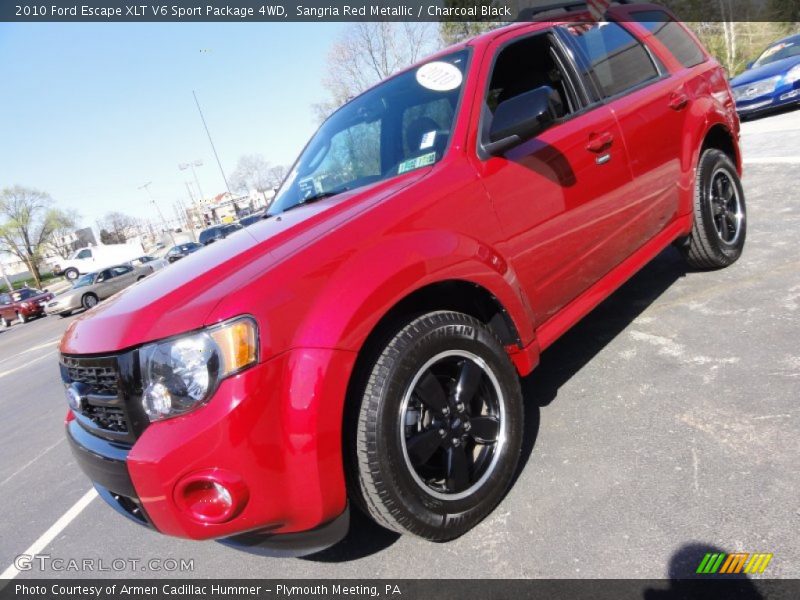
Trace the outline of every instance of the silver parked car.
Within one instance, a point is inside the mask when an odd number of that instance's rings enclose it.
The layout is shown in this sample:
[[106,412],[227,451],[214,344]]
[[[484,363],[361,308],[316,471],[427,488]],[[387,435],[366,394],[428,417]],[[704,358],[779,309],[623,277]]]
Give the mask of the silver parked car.
[[63,317],[70,315],[73,311],[83,308],[88,310],[97,304],[101,300],[105,299],[144,278],[155,270],[152,265],[146,263],[135,267],[131,264],[123,264],[80,276],[73,284],[72,289],[57,296],[46,305],[46,313],[51,314],[58,314]]

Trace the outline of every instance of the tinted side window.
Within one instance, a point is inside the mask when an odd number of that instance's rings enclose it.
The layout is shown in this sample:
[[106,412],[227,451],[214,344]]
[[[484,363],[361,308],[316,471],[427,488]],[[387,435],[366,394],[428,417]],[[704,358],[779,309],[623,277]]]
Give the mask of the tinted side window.
[[123,275],[132,271],[133,269],[132,267],[128,266],[122,266],[118,267],[115,267],[111,270],[114,277],[118,276]]
[[76,255],[76,259],[82,259],[91,258],[92,254],[91,250],[87,249],[83,249]]
[[606,22],[602,23],[584,23],[564,26],[585,60],[593,70],[598,84],[604,97],[617,95],[658,77],[659,73],[649,54],[642,44],[627,31],[616,23]]
[[637,11],[632,14],[634,19],[654,34],[655,38],[664,45],[675,58],[685,67],[692,67],[703,63],[706,59],[703,51],[685,30],[667,14],[662,11],[653,10],[649,11]]
[[0,305],[6,305],[11,303],[10,298],[8,294],[0,294]]

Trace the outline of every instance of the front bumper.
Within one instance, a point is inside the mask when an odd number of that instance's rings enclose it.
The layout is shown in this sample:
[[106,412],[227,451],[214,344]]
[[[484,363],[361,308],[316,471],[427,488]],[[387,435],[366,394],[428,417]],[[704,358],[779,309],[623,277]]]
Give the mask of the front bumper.
[[785,85],[777,87],[772,93],[755,98],[751,98],[744,101],[737,99],[736,106],[737,112],[742,115],[750,115],[769,111],[792,105],[800,102],[800,87],[796,85]]
[[[223,382],[208,405],[184,416],[148,425],[132,444],[102,439],[89,432],[79,417],[68,420],[67,435],[79,465],[93,481],[104,499],[118,511],[164,534],[194,539],[217,539],[226,544],[252,552],[279,554],[317,551],[338,541],[346,533],[348,520],[341,445],[341,428],[344,397],[355,354],[343,351],[299,349],[284,353]],[[179,481],[197,472],[231,472],[242,480],[250,495],[242,510],[228,522],[214,524],[197,521],[181,508],[175,497]]]

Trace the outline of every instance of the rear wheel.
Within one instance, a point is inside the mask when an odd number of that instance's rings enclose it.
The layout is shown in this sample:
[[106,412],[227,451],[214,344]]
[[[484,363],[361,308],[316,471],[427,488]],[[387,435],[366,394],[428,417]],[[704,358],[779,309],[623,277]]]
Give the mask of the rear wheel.
[[742,254],[746,237],[746,209],[744,192],[734,164],[727,155],[717,149],[710,149],[703,153],[698,167],[694,206],[694,222],[692,233],[683,245],[682,250],[687,261],[692,267],[700,269],[716,269],[726,267],[734,263]]
[[17,313],[17,321],[21,324],[22,324],[26,323],[28,319],[27,318],[23,313]]
[[87,310],[97,305],[98,299],[96,295],[92,294],[85,294],[82,299],[82,303],[83,307]]
[[10,326],[10,322],[4,317],[0,317],[0,328],[6,328]]
[[481,521],[501,500],[512,479],[520,453],[523,421],[522,400],[518,376],[500,341],[485,324],[467,315],[451,312],[435,312],[417,318],[394,335],[371,366],[368,379],[360,395],[351,468],[351,495],[379,524],[402,533],[410,533],[436,542],[457,538]]
[[78,270],[74,268],[68,268],[64,273],[65,278],[70,281],[74,281],[78,278],[79,274]]

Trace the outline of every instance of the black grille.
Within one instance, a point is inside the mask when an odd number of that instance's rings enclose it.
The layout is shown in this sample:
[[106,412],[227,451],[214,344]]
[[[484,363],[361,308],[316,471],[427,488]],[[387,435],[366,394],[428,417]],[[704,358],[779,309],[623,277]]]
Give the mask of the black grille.
[[84,383],[90,386],[93,393],[102,395],[117,396],[119,387],[119,379],[115,360],[111,358],[103,359],[85,359],[70,357],[62,357],[63,364],[66,368],[69,382],[77,382]]
[[125,407],[117,357],[74,357],[62,356],[61,361],[62,378],[66,385],[78,384],[79,392],[82,396],[81,408],[75,412],[81,425],[95,435],[119,441],[126,441],[131,428]]
[[128,426],[126,417],[124,412],[121,408],[106,406],[98,406],[86,403],[81,413],[92,421],[96,425],[102,429],[110,431],[128,433]]

